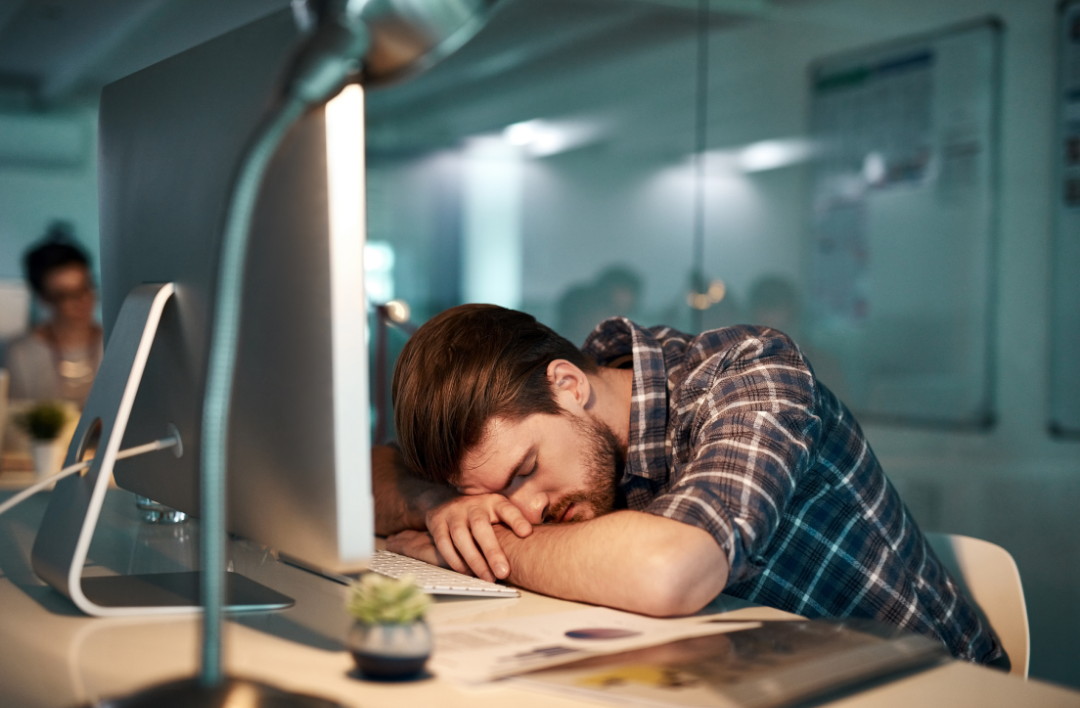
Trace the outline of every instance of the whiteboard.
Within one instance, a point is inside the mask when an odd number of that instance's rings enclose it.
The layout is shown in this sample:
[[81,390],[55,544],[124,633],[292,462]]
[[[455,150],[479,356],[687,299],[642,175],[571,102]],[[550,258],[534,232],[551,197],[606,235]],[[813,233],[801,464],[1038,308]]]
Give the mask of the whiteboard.
[[1080,2],[1073,1],[1061,6],[1059,18],[1059,63],[1057,93],[1058,138],[1055,151],[1056,161],[1055,228],[1053,251],[1050,384],[1050,429],[1060,435],[1080,436]]
[[979,427],[992,423],[992,335],[999,77],[1000,27],[995,21],[984,21],[819,60],[810,69],[810,133],[816,156],[811,169],[806,288],[809,346],[834,362],[831,385],[861,417],[888,422]]

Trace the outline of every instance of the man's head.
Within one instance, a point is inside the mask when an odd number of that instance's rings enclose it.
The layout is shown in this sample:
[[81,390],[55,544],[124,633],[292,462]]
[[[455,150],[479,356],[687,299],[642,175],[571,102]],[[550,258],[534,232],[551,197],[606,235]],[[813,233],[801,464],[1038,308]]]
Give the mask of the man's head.
[[393,398],[398,439],[405,462],[428,480],[455,485],[466,494],[500,492],[511,498],[534,523],[587,518],[610,510],[614,501],[615,472],[621,465],[622,450],[610,427],[589,413],[595,391],[589,376],[597,372],[596,364],[565,339],[527,314],[490,305],[465,305],[445,311],[424,325],[409,341],[399,359],[393,380]]

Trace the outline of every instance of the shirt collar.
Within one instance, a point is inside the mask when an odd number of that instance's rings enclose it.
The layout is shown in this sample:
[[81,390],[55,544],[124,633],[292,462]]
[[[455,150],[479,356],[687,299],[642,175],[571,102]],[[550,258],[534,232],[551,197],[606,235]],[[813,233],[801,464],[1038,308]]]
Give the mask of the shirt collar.
[[632,354],[633,380],[627,456],[623,479],[627,479],[630,475],[662,481],[667,475],[668,380],[663,348],[653,333],[621,316],[602,321],[585,341],[582,351],[603,366]]

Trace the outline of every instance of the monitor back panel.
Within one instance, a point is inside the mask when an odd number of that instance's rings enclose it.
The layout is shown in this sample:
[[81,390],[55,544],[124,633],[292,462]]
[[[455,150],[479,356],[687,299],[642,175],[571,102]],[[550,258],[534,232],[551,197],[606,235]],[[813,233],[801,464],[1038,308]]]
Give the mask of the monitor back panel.
[[[125,295],[140,282],[176,282],[177,293],[165,311],[124,439],[124,447],[163,437],[169,422],[180,430],[186,448],[181,459],[162,453],[118,462],[115,475],[119,486],[198,516],[199,441],[220,243],[231,185],[250,140],[272,106],[298,36],[289,12],[280,12],[106,86],[101,100],[99,179],[104,326],[110,332]],[[342,543],[343,533],[365,536],[360,546],[370,546],[371,508],[368,469],[337,470],[335,460],[330,247],[324,113],[316,108],[293,128],[274,158],[264,182],[251,233],[229,436],[228,479],[228,529],[327,568],[348,568],[363,560],[354,543]],[[343,474],[363,477],[363,495],[339,505]]]

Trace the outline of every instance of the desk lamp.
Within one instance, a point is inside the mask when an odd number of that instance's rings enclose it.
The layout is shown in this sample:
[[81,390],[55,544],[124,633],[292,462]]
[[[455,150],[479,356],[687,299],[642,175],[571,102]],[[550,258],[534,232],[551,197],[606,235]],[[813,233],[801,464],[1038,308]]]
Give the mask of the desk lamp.
[[223,676],[221,631],[225,584],[225,473],[230,405],[240,325],[241,297],[250,226],[264,175],[275,151],[291,126],[309,110],[326,102],[351,81],[372,85],[403,79],[427,69],[469,39],[483,25],[493,0],[292,0],[295,18],[306,35],[276,105],[253,139],[232,185],[221,247],[208,374],[203,406],[201,480],[203,639],[200,677],[155,686],[139,693],[102,704],[116,707],[259,706],[331,706],[336,704],[316,697],[291,694],[264,684]]

